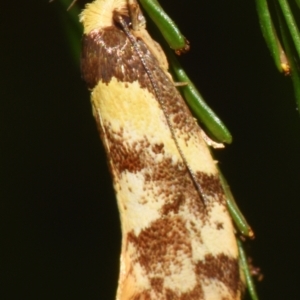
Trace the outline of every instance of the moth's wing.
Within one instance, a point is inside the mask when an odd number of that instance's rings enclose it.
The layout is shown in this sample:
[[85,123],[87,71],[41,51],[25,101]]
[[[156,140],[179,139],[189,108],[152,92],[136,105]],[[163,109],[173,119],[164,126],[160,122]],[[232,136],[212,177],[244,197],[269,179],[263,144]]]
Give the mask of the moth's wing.
[[[123,299],[147,297],[151,299],[167,299],[167,295],[191,299],[240,299],[240,279],[237,252],[232,225],[226,207],[215,164],[201,136],[199,128],[171,80],[160,67],[145,44],[139,41],[143,56],[159,89],[160,100],[142,62],[124,33],[119,28],[109,27],[96,34],[86,37],[84,43],[89,50],[83,56],[86,76],[92,89],[92,104],[109,160],[118,202],[122,226],[122,244],[121,267],[118,291],[118,299]],[[185,159],[202,188],[207,201],[205,205],[195,186],[195,183],[186,165]],[[89,77],[89,68],[94,76]]]

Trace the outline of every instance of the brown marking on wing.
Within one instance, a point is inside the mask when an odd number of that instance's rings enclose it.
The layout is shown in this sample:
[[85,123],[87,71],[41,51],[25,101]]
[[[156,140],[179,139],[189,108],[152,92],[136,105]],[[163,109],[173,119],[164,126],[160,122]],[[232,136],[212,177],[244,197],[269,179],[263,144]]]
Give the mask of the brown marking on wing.
[[160,154],[158,153],[164,154],[164,144],[162,143],[158,144],[156,144],[152,145],[152,151],[156,154]]
[[228,287],[235,299],[236,296],[241,290],[242,283],[240,277],[240,273],[238,260],[234,258],[226,256],[228,255],[221,253],[215,256],[208,254],[206,255],[204,260],[198,262],[196,267],[196,271],[200,277],[201,277],[205,280],[212,279],[218,280]]
[[151,278],[150,279],[150,283],[151,287],[154,291],[156,293],[162,293],[163,289],[163,287],[164,279],[160,277],[153,277]]
[[[124,32],[115,26],[110,26],[97,31],[93,31],[89,34],[83,36],[82,45],[81,68],[83,77],[87,83],[89,88],[95,87],[99,81],[109,84],[113,76],[122,82],[132,83],[134,81],[138,81],[142,88],[147,88],[152,92],[152,87],[147,74],[140,59]],[[152,56],[148,49],[144,46],[142,50],[144,57],[151,56],[152,62],[157,64],[157,60]]]
[[181,292],[179,287],[173,290],[164,286],[164,280],[175,271],[180,272],[185,259],[192,259],[192,252],[191,243],[189,239],[189,234],[184,221],[179,217],[173,217],[160,219],[154,222],[147,228],[141,231],[139,235],[135,235],[132,231],[127,236],[127,242],[135,246],[137,254],[133,260],[133,264],[138,264],[142,266],[150,280],[152,291],[144,291],[135,296],[133,299],[148,299],[149,294],[153,295],[149,299],[198,300],[203,298],[203,291],[200,282],[197,281],[193,289],[186,292]]
[[184,253],[186,256],[191,257],[192,251],[188,233],[184,221],[181,218],[175,217],[169,218],[159,219],[151,224],[152,225],[141,231],[137,237],[133,232],[128,233],[127,237],[128,243],[132,243],[136,247],[138,255],[137,255],[136,260],[145,270],[148,273],[160,274],[164,277],[170,275],[172,272],[171,268],[173,265],[180,267],[181,262],[178,258],[178,252]]
[[201,284],[197,283],[197,284],[191,291],[183,293],[177,293],[172,290],[168,289],[166,292],[166,300],[172,299],[177,300],[199,300],[204,299],[204,296]]
[[[173,291],[174,290],[169,289],[165,289],[165,290],[161,297],[153,296],[155,297],[151,298],[150,291],[144,291],[135,295],[132,299],[133,300],[156,300],[160,299],[171,300],[202,300],[204,299],[204,295],[200,284],[197,284],[191,291],[182,293]],[[225,300],[227,299],[223,299],[221,300]]]
[[217,230],[219,230],[224,229],[224,224],[220,222],[216,222],[216,226]]
[[222,202],[224,201],[224,196],[223,198],[224,193],[219,177],[215,175],[207,174],[203,172],[196,172],[196,177],[203,189],[205,194],[208,196],[216,197],[217,196],[219,201]]
[[[203,187],[204,192],[213,199],[204,206],[201,200],[188,171],[182,161],[174,162],[165,152],[163,157],[158,161],[155,160],[155,156],[152,155],[153,149],[147,137],[131,143],[123,137],[122,129],[118,132],[112,131],[109,125],[105,127],[106,138],[109,142],[109,155],[115,170],[114,175],[118,177],[113,180],[118,180],[123,172],[137,173],[138,172],[143,175],[145,184],[144,188],[154,193],[154,196],[161,197],[165,200],[165,204],[161,210],[162,214],[167,215],[172,212],[176,214],[182,204],[189,208],[191,212],[199,217],[204,223],[209,220],[209,214],[215,201],[225,203],[220,188],[218,176],[208,175],[202,173],[197,175],[200,179],[200,183]],[[213,188],[218,188],[216,196],[213,193]],[[143,203],[147,203],[147,199],[142,199]],[[158,147],[164,149],[163,144]],[[203,185],[205,182],[206,186]]]

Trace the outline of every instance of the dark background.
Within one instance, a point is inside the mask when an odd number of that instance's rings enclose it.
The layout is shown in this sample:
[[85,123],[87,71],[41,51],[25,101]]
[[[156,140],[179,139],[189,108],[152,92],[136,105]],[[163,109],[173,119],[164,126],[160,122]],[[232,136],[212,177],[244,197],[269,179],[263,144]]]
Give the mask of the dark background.
[[[58,12],[59,3],[49,4],[43,1],[4,1],[0,8],[1,119],[0,258],[0,299],[114,299],[117,281],[120,240],[119,220],[111,181],[102,147],[91,112],[89,93],[80,77],[79,67],[73,60]],[[262,37],[258,23],[254,1],[231,1],[161,0],[161,4],[177,23],[191,43],[191,52],[180,59],[183,65],[210,105],[221,117],[233,134],[234,143],[218,153],[217,157],[241,208],[256,233],[256,239],[246,245],[255,265],[262,269],[264,280],[256,285],[261,299],[299,299],[299,219],[300,121],[293,94],[291,81],[278,73]]]

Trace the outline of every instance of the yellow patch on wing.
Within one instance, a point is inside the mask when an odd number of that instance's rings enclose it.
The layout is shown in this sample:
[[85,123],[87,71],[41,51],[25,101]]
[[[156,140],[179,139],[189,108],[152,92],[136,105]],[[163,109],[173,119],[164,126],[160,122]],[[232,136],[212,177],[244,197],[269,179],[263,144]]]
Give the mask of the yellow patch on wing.
[[137,81],[130,84],[117,81],[117,79],[113,78],[108,85],[99,82],[92,93],[92,100],[96,106],[100,108],[103,119],[110,120],[112,130],[118,131],[122,129],[125,137],[127,141],[134,141],[142,136],[147,136],[148,139],[154,143],[164,141],[166,150],[168,153],[172,153],[176,156],[178,156],[178,151],[172,139],[163,113],[157,101],[152,94],[145,89],[141,89]]
[[[174,155],[175,161],[179,156],[178,151],[172,138],[170,132],[166,119],[159,104],[154,95],[145,89],[141,89],[137,81],[130,84],[121,82],[114,78],[111,81],[108,85],[99,81],[92,93],[92,100],[101,111],[102,118],[110,120],[112,129],[117,131],[122,128],[126,128],[124,134],[128,141],[134,141],[137,137],[146,136],[151,142],[156,143],[163,141],[167,152]],[[214,162],[210,154],[207,146],[200,133],[200,128],[194,138],[187,141],[179,140],[179,145],[188,161],[194,172],[204,172],[208,174],[217,174],[217,170]]]

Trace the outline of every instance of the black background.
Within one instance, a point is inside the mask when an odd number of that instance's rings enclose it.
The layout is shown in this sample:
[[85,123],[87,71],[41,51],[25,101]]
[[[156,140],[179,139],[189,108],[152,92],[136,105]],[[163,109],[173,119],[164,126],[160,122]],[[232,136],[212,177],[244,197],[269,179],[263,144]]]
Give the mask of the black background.
[[[43,1],[4,1],[0,8],[1,120],[0,251],[0,299],[114,299],[117,281],[120,240],[120,225],[110,177],[102,147],[91,112],[89,93],[80,77],[79,67],[72,58],[58,12],[58,4],[49,4]],[[191,43],[191,51],[180,59],[183,65],[210,105],[221,117],[233,134],[234,143],[216,155],[240,206],[256,233],[256,240],[246,245],[255,265],[262,269],[264,280],[256,285],[261,299],[282,299],[297,300],[299,271],[299,213],[300,121],[294,99],[291,81],[278,73],[263,40],[258,23],[254,1],[233,1],[160,0],[161,4],[177,23]]]

